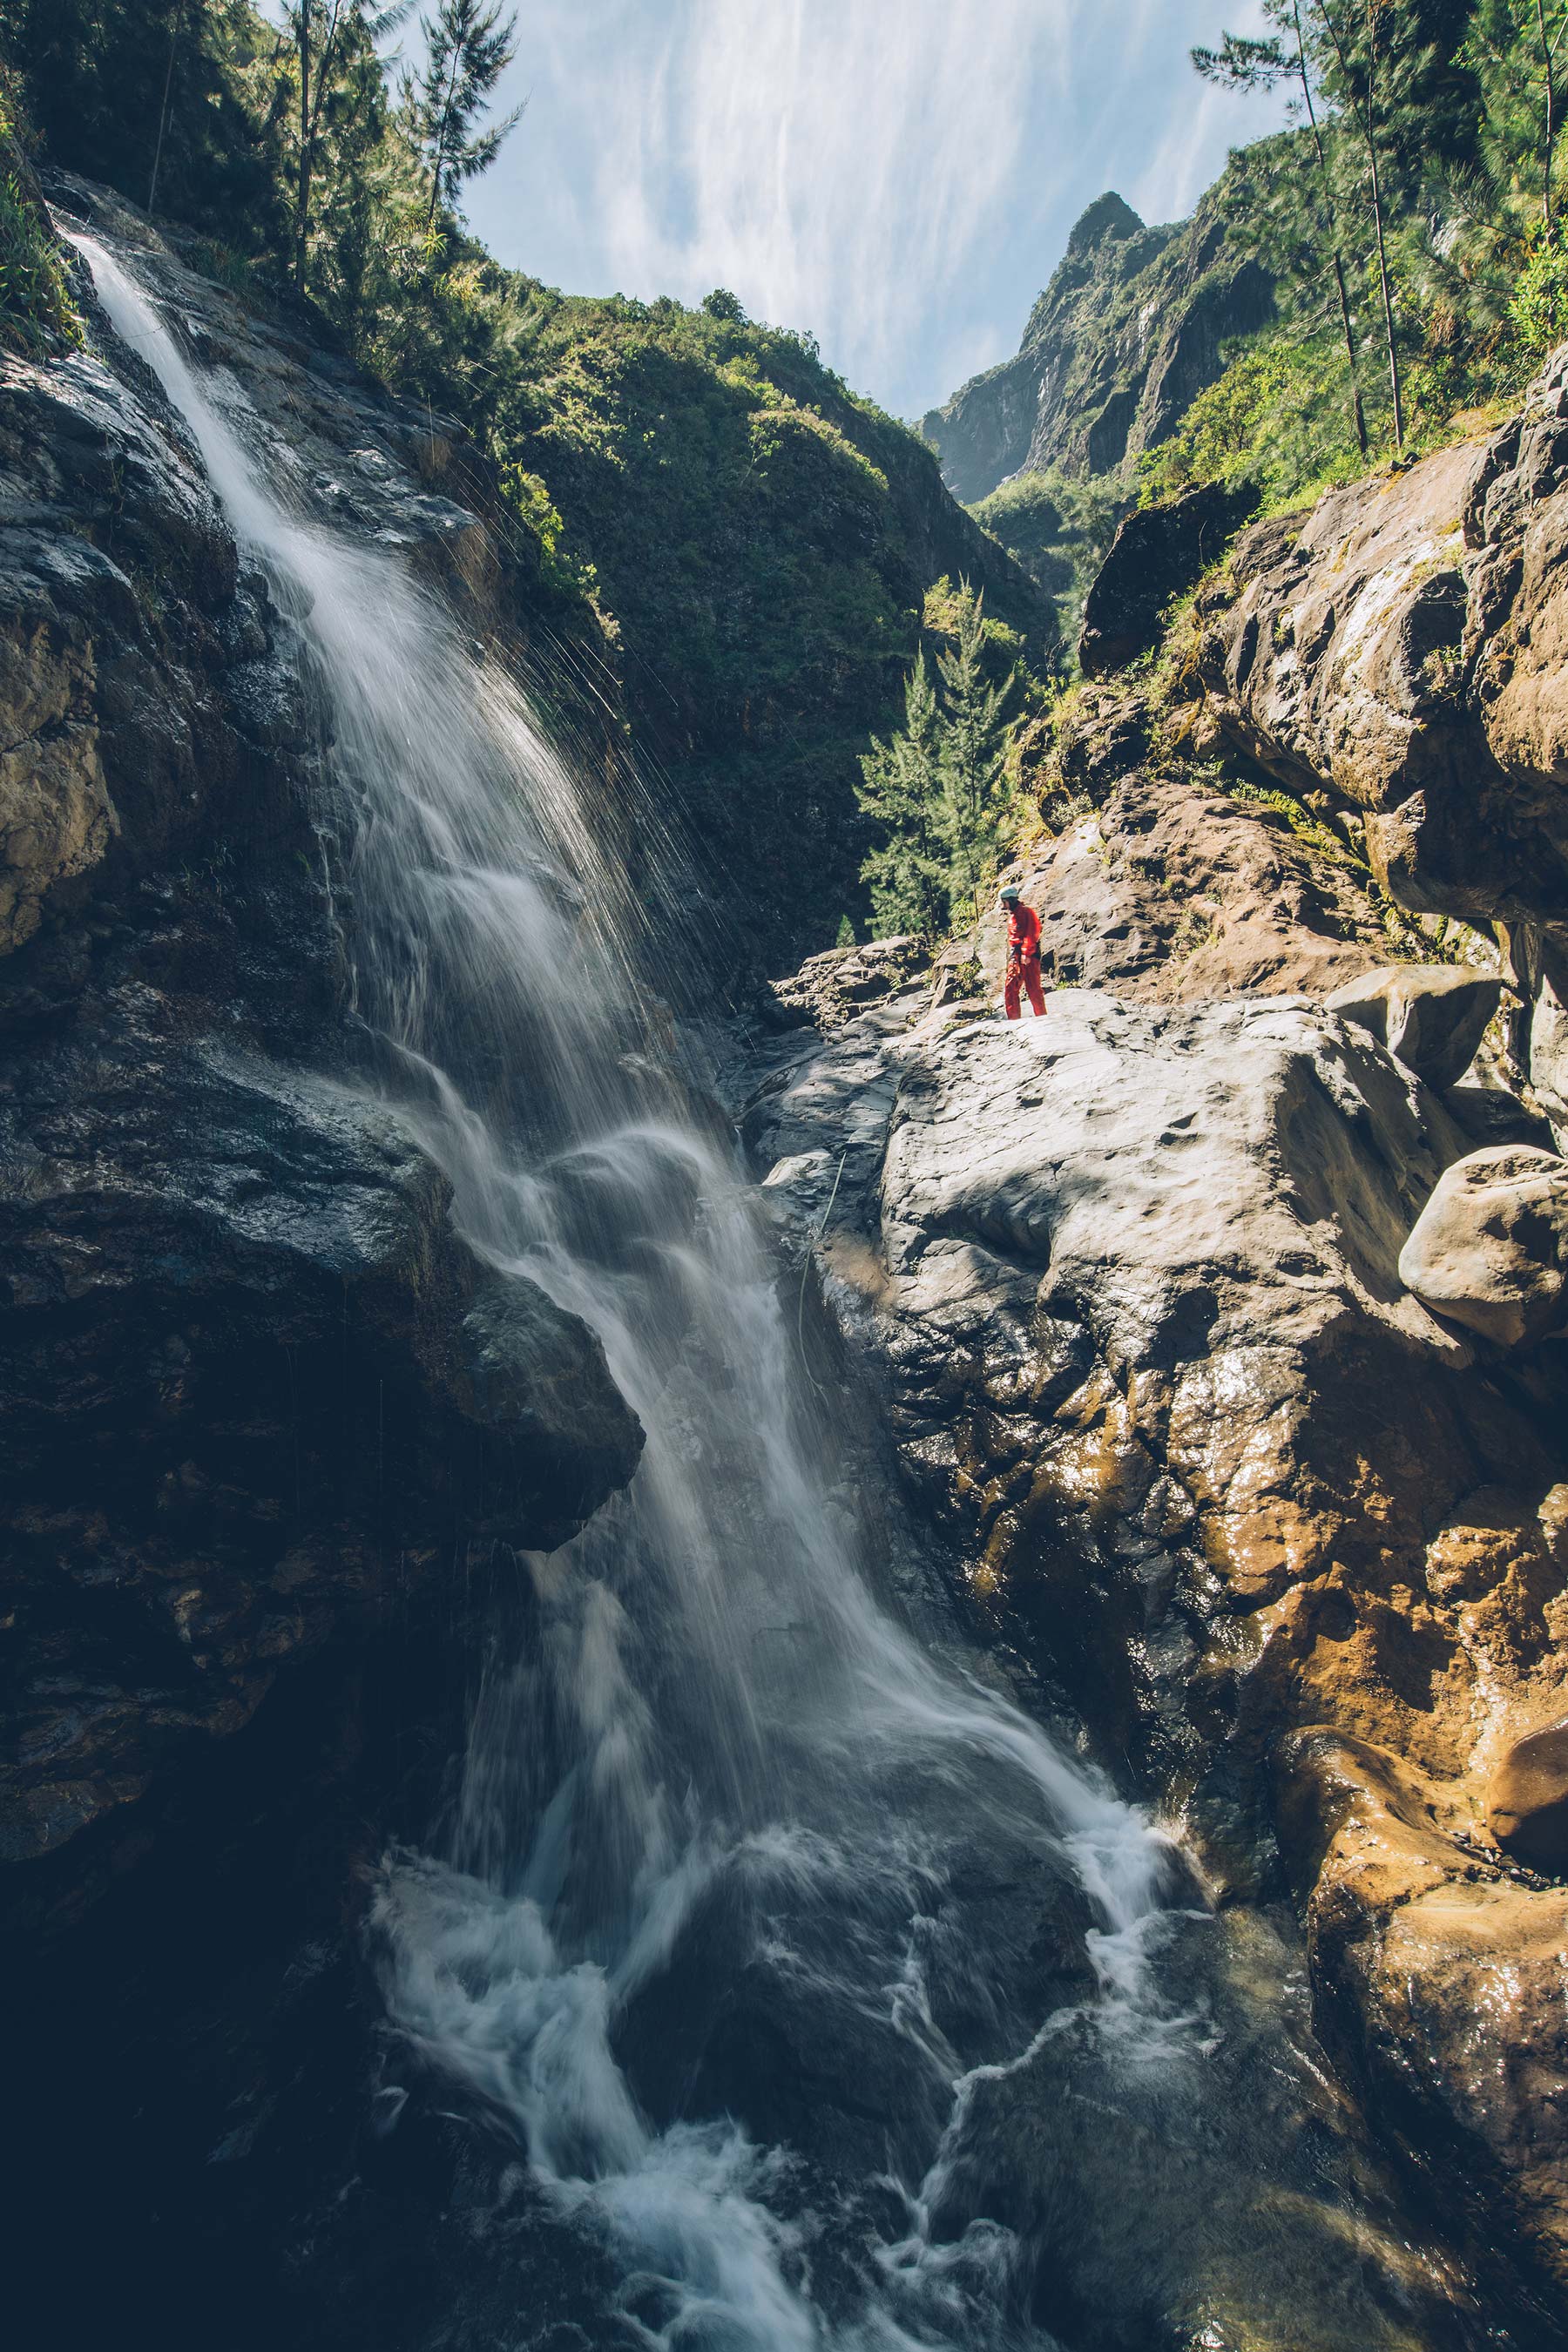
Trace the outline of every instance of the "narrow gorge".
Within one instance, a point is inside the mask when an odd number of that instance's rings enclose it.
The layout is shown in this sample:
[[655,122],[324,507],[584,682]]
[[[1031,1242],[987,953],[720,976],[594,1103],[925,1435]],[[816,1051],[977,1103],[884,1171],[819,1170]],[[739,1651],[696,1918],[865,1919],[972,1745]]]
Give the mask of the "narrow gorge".
[[[1505,415],[1279,514],[1213,485],[1124,518],[1089,593],[1079,680],[1031,721],[1043,809],[1007,868],[1042,919],[1047,1013],[1000,1021],[1001,921],[823,948],[864,840],[836,767],[871,694],[836,640],[808,677],[762,675],[727,736],[659,709],[637,642],[518,518],[518,487],[457,423],[386,390],[292,307],[215,275],[211,246],[56,164],[39,190],[82,334],[0,358],[0,1222],[5,1236],[5,1746],[0,1774],[16,2302],[46,2341],[339,2352],[1552,2352],[1568,2336],[1568,345]],[[1107,197],[1086,219],[1016,362],[926,421],[956,491],[1158,446],[1273,298],[1207,209],[1173,233]],[[1059,659],[1041,585],[946,495],[933,457],[888,420],[759,388],[742,354],[711,397],[789,539],[772,586],[834,565],[836,623],[901,661],[931,582],[983,584],[1014,646]],[[1127,384],[1028,366],[1085,287],[1111,278]],[[808,723],[816,794],[710,818],[711,777]]]

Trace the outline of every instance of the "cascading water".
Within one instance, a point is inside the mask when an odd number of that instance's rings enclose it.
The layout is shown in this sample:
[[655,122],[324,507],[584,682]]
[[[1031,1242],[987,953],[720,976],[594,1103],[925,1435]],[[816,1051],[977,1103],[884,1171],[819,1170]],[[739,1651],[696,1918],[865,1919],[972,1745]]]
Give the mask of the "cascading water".
[[447,1851],[387,1861],[373,1923],[403,2063],[429,2067],[515,2136],[535,2201],[596,2251],[610,2284],[586,2342],[729,2352],[1047,2344],[1032,2317],[1030,2274],[1050,2248],[963,2203],[973,2115],[1057,2042],[1112,2111],[1129,2078],[1162,2076],[1171,2111],[1192,2105],[1203,2050],[1153,1987],[1172,1874],[1169,1842],[1004,1697],[931,1656],[875,1602],[862,1567],[863,1516],[837,1478],[817,1400],[801,1377],[748,1192],[725,1142],[690,1111],[638,1008],[637,908],[574,781],[542,740],[518,688],[393,552],[310,521],[235,384],[197,381],[150,299],[100,242],[80,239],[105,310],[183,415],[235,530],[299,625],[336,774],[358,810],[352,874],[354,1004],[393,1094],[453,1183],[458,1222],[474,1247],[588,1323],[647,1435],[635,1483],[563,1551],[531,1561],[541,1633],[525,1657],[494,1664],[479,1694]]

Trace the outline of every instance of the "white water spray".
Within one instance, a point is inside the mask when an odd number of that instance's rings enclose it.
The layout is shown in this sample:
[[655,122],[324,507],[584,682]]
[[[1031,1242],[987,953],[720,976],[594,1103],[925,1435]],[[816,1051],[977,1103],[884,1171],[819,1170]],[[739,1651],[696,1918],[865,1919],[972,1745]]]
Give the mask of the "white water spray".
[[[904,2053],[912,2140],[935,2117],[910,2176],[913,2212],[963,2116],[978,2062],[957,2052],[940,2011],[961,1977],[1006,2071],[1048,2030],[966,1943],[960,1881],[977,1851],[996,1851],[1013,1869],[1074,1874],[1098,1922],[1084,1942],[1101,1986],[1094,2030],[1133,2047],[1160,2038],[1146,1957],[1169,1850],[1156,1832],[1004,1699],[936,1666],[874,1603],[860,1568],[855,1511],[832,1492],[745,1186],[722,1145],[691,1123],[641,1033],[626,885],[601,848],[592,803],[542,740],[518,688],[387,549],[357,546],[292,505],[237,387],[198,382],[150,299],[99,242],[80,239],[105,309],[184,417],[237,537],[300,625],[337,778],[354,799],[355,1010],[383,1043],[401,1105],[451,1181],[461,1231],[497,1266],[528,1277],[593,1328],[647,1439],[635,1483],[563,1550],[534,1564],[543,1634],[536,1654],[491,1674],[477,1709],[451,1853],[390,1863],[376,1904],[391,2014],[407,2041],[515,2129],[541,2193],[607,2247],[635,2293],[625,2323],[646,2344],[763,2351],[1037,2342],[952,2286],[951,2250],[910,2246],[868,2273],[858,2306],[826,2314],[814,2296],[790,2159],[727,2120],[650,2122],[616,2050],[631,2005],[677,1967],[684,1936],[714,1909],[743,1921],[742,1959],[825,2030],[860,2029]],[[993,2230],[969,2264],[1006,2272],[1009,2233]]]

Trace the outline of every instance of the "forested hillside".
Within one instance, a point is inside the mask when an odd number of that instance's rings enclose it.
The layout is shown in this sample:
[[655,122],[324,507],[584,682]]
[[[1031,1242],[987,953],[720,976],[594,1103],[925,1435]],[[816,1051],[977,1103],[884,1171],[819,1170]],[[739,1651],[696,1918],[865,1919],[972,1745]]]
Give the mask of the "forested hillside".
[[[1053,614],[1031,580],[952,503],[921,441],[825,368],[809,336],[751,321],[721,290],[696,312],[672,301],[564,296],[497,263],[461,225],[461,192],[497,133],[484,74],[507,26],[467,0],[450,0],[431,20],[456,67],[442,82],[429,42],[405,10],[376,11],[356,0],[300,0],[276,27],[244,1],[2,0],[0,35],[11,63],[7,111],[27,132],[37,164],[108,181],[183,243],[191,261],[262,310],[331,343],[397,394],[456,424],[493,460],[507,505],[564,625],[591,609],[606,640],[633,751],[700,841],[719,895],[746,898],[745,950],[778,965],[864,916],[860,869],[871,835],[854,791],[871,733],[895,717],[932,583],[966,578],[1042,674],[1054,659]],[[15,333],[33,333],[44,284],[10,267],[4,284]],[[16,238],[32,236],[14,190],[7,213]]]

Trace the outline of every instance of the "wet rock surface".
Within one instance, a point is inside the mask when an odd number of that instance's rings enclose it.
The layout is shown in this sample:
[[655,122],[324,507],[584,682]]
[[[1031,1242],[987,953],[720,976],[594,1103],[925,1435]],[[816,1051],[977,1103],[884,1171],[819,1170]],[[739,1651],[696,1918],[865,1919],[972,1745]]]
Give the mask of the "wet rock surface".
[[[528,1284],[502,1278],[454,1232],[447,1186],[409,1125],[382,1101],[385,1072],[349,1004],[357,908],[346,861],[355,817],[331,778],[296,625],[242,560],[184,427],[79,280],[88,349],[42,366],[0,359],[0,1434],[8,1467],[0,1511],[5,1598],[0,1637],[0,1965],[8,2009],[32,2024],[7,2078],[13,2129],[31,2152],[14,2205],[17,2308],[48,2308],[61,2339],[86,2341],[154,2308],[167,2342],[352,2341],[361,2303],[372,2327],[440,2300],[428,2244],[397,2245],[398,2188],[377,2174],[376,1996],[359,1942],[367,1885],[389,1838],[436,1818],[486,1642],[530,1639],[524,1548],[559,1543],[633,1474],[643,1438],[589,1329]],[[159,291],[180,334],[297,485],[300,508],[405,553],[511,661],[530,660],[530,579],[495,530],[494,483],[436,417],[400,410],[283,320],[255,320],[102,191],[55,181],[56,215],[107,233]],[[292,2293],[283,2238],[368,2172],[384,2189],[363,2271]],[[215,2319],[245,2248],[246,2308]],[[96,2154],[84,2179],[78,2125],[90,2110]]]
[[[1095,991],[1057,991],[1045,1019],[1011,1025],[928,1010],[915,994],[823,1040],[780,1044],[746,1119],[784,1231],[811,1258],[848,1341],[879,1367],[907,1479],[953,1544],[972,1608],[1073,1703],[1132,1775],[1184,1808],[1210,1867],[1236,1902],[1267,1901],[1284,1875],[1304,1905],[1322,2030],[1370,2105],[1400,2085],[1394,2139],[1441,2174],[1486,2152],[1469,2208],[1478,2242],[1505,2228],[1529,2276],[1558,2278],[1568,2252],[1568,2146],[1529,2093],[1492,2106],[1489,2080],[1542,2081],[1568,2054],[1546,2003],[1562,1922],[1560,1895],[1515,1884],[1487,1828],[1489,1780],[1509,1744],[1562,1701],[1568,1561],[1562,1549],[1568,1391],[1553,1344],[1500,1361],[1413,1297],[1398,1268],[1410,1227],[1468,1142],[1439,1099],[1362,1029],[1298,997],[1141,1007]],[[1419,1837],[1394,1832],[1393,1778],[1412,1771],[1424,1792]],[[1495,1991],[1510,1966],[1539,1990],[1515,2010]],[[1292,1797],[1272,1807],[1269,1760],[1288,1758]],[[1379,1839],[1376,1883],[1360,1864],[1368,1835]],[[1412,1933],[1396,1967],[1384,1941]]]
[[[220,1741],[239,1735],[323,1651],[345,1662],[378,1622],[413,1626],[472,1547],[559,1541],[631,1474],[641,1440],[589,1332],[534,1291],[504,1288],[453,1234],[446,1186],[408,1130],[377,1103],[374,1055],[342,1017],[354,910],[339,869],[352,816],[327,785],[295,628],[243,562],[181,424],[93,306],[89,348],[47,364],[0,363],[0,698],[8,711],[0,788],[0,1197],[7,1312],[0,1404],[7,1459],[6,1751],[0,1762],[0,1853],[28,1929],[76,1918],[152,1835],[151,1824]],[[121,206],[75,182],[52,188],[57,204],[134,241],[202,363],[242,376],[258,434],[285,437],[305,503],[408,551],[488,626],[519,610],[520,587],[482,518],[448,493],[484,486],[475,461],[279,326],[259,324],[189,271]]]

